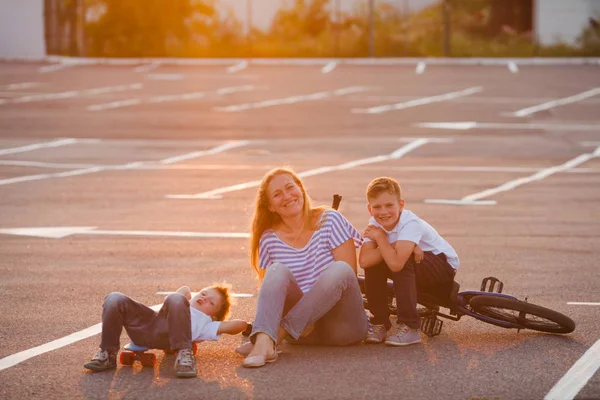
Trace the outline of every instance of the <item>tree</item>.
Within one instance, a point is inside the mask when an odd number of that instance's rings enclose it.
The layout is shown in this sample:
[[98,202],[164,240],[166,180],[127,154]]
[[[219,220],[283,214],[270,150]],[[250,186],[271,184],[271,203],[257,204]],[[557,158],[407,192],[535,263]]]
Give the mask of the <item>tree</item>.
[[275,16],[270,30],[272,34],[284,39],[297,38],[303,36],[316,37],[328,29],[331,23],[330,17],[330,13],[328,9],[329,0],[295,0],[293,7],[283,7],[278,10]]
[[187,0],[170,0],[169,2],[162,0],[88,0],[88,6],[102,9],[103,13],[96,20],[88,24],[87,33],[90,43],[89,55],[104,56],[153,57],[170,56],[176,54],[181,54],[188,46],[193,33],[202,32],[209,34],[204,17],[212,18],[215,13],[215,9],[211,1]]

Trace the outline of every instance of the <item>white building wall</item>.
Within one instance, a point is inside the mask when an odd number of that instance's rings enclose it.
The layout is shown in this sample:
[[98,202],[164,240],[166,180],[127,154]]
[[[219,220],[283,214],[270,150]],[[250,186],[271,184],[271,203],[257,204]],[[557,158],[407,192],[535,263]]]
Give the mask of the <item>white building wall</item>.
[[540,43],[544,45],[549,45],[561,42],[569,44],[575,44],[577,38],[589,23],[589,17],[600,17],[600,0],[537,0],[535,7],[535,22],[537,38]]
[[0,59],[22,58],[33,59],[39,59],[45,57],[44,22],[44,11],[43,0],[0,0]]

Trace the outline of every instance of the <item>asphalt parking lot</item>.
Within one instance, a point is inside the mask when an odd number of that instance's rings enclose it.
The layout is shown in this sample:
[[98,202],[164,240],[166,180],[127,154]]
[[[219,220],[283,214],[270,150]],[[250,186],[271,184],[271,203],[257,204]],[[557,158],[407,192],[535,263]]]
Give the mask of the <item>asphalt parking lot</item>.
[[[216,398],[299,399],[311,398],[510,399],[600,399],[599,294],[600,277],[600,71],[598,66],[522,66],[513,72],[504,66],[429,66],[418,74],[410,65],[338,65],[327,71],[318,66],[251,66],[235,70],[222,66],[91,65],[52,69],[45,64],[0,62],[0,383],[0,398]],[[505,283],[505,292],[568,315],[578,324],[574,333],[562,336],[501,329],[467,317],[444,323],[443,334],[407,348],[360,345],[347,348],[287,346],[277,362],[255,371],[241,368],[242,358],[232,351],[242,341],[241,335],[201,344],[197,359],[199,375],[194,381],[173,379],[173,357],[156,353],[160,361],[154,369],[119,366],[116,371],[93,374],[81,367],[97,350],[103,297],[117,290],[149,305],[161,304],[165,293],[187,284],[195,290],[217,281],[227,281],[239,295],[231,317],[253,320],[258,287],[248,260],[248,232],[257,182],[268,169],[286,164],[304,174],[306,187],[316,204],[330,204],[334,193],[344,195],[340,210],[360,231],[367,223],[364,190],[372,178],[386,174],[400,181],[408,208],[433,225],[457,250],[462,262],[456,278],[463,289],[478,289],[482,278],[495,275]]]

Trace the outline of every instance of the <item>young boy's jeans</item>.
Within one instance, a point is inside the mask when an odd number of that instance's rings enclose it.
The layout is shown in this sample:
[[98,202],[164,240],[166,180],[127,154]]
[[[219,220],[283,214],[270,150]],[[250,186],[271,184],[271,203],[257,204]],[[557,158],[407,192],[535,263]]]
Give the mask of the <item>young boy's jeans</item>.
[[166,298],[162,307],[158,313],[146,306],[120,293],[115,292],[106,296],[104,301],[102,319],[102,334],[100,348],[110,351],[118,351],[120,347],[120,338],[123,326],[132,342],[139,346],[161,349],[172,349],[191,348],[191,325],[190,304],[184,296],[176,293],[170,295]]
[[448,264],[445,255],[441,253],[435,256],[432,252],[424,252],[424,259],[417,265],[412,256],[400,272],[392,272],[384,262],[365,269],[365,288],[369,309],[374,317],[372,323],[385,325],[388,329],[392,326],[389,317],[387,279],[393,279],[397,310],[397,321],[402,322],[413,329],[420,329],[420,319],[416,309],[418,292],[443,296],[447,296],[451,289],[455,274],[455,270]]
[[[367,320],[357,279],[353,270],[347,263],[338,261],[329,264],[319,276],[310,290],[303,294],[290,270],[281,263],[274,263],[267,270],[259,292],[256,316],[253,324],[252,341],[258,332],[266,333],[276,343],[279,327],[283,326],[290,335],[300,344],[314,344],[343,346],[357,343],[363,340],[367,332]],[[315,323],[315,329],[311,334],[298,340],[305,328]]]

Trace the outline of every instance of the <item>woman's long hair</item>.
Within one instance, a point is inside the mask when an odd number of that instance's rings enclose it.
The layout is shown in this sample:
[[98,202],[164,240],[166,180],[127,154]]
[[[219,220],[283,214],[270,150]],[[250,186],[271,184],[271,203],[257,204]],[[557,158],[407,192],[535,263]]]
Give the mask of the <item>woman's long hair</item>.
[[294,171],[288,168],[275,168],[265,174],[259,187],[256,196],[254,213],[252,218],[252,222],[250,242],[250,260],[253,268],[257,274],[261,282],[266,270],[259,269],[259,247],[261,236],[267,229],[271,229],[282,221],[281,217],[275,212],[269,211],[269,201],[267,189],[272,179],[277,176],[283,174],[289,175],[299,187],[302,193],[303,199],[303,207],[302,211],[305,222],[305,226],[314,228],[312,219],[313,211],[310,198],[307,194],[303,184],[301,180]]

